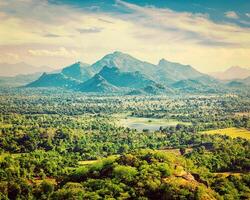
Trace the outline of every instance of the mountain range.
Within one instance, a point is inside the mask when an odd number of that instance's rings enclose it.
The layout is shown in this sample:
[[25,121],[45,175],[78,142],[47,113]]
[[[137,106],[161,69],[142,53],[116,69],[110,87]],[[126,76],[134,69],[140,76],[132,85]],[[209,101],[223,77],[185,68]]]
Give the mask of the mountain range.
[[153,94],[158,93],[168,92],[172,91],[171,85],[179,81],[184,80],[200,78],[207,79],[208,76],[199,72],[190,66],[171,62],[163,59],[156,65],[147,62],[141,61],[127,54],[116,51],[116,52],[106,55],[98,61],[91,65],[84,63],[78,62],[62,69],[61,73],[51,74],[44,74],[37,80],[27,85],[27,87],[62,87],[85,92],[119,92],[123,93],[127,92],[131,94],[134,93],[149,93]]
[[250,81],[246,80],[232,80],[235,82],[225,82],[208,75],[202,73],[198,71],[191,66],[172,62],[162,59],[156,65],[142,61],[124,53],[116,51],[116,52],[106,55],[95,63],[91,65],[82,62],[78,62],[64,68],[60,71],[51,73],[44,73],[38,78],[25,85],[25,87],[60,87],[72,90],[84,92],[105,93],[120,93],[132,95],[145,94],[171,94],[175,92],[186,92],[190,93],[203,92],[217,92],[229,89],[248,86]]

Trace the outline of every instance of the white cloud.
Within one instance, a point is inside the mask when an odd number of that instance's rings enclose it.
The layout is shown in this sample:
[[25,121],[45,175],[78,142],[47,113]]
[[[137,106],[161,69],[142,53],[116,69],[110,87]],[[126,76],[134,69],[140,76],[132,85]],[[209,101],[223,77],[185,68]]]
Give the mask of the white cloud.
[[55,5],[49,4],[46,0],[42,1],[28,0],[25,4],[18,1],[10,0],[6,0],[7,4],[0,9],[0,53],[12,53],[17,51],[21,58],[25,61],[37,65],[64,65],[77,60],[81,60],[85,62],[92,63],[107,53],[117,50],[123,51],[141,59],[156,63],[160,58],[164,57],[170,60],[192,65],[203,71],[211,71],[218,67],[224,67],[235,65],[250,66],[250,31],[248,28],[240,27],[234,24],[219,24],[211,21],[207,15],[201,14],[195,14],[184,12],[178,12],[168,9],[162,9],[151,7],[143,7],[121,1],[117,1],[117,6],[130,11],[125,14],[113,14],[101,12],[89,12],[62,5]]
[[239,17],[236,12],[233,11],[229,11],[224,13],[227,18],[236,19],[240,18]]
[[81,33],[97,33],[102,31],[102,28],[94,27],[88,27],[90,28],[86,27],[88,28],[80,28],[76,30],[79,31]]
[[49,50],[43,49],[33,50],[31,49],[27,51],[31,54],[29,55],[38,56],[42,56],[42,57],[44,56],[55,57],[53,56],[58,57],[74,58],[80,55],[79,54],[77,51],[73,50],[67,50],[66,48],[62,47],[56,50]]
[[6,56],[8,56],[12,58],[13,59],[17,60],[21,57],[17,54],[13,53],[6,53]]
[[118,0],[117,2],[122,5],[134,11],[134,14],[131,16],[125,16],[139,23],[146,27],[157,29],[163,32],[160,36],[166,33],[170,33],[172,37],[171,39],[187,41],[196,42],[203,44],[211,45],[216,46],[250,46],[250,30],[246,28],[243,28],[233,24],[219,24],[214,22],[209,19],[207,15],[201,14],[194,14],[182,12],[182,13],[173,11],[169,9],[149,8],[142,7],[122,1]]
[[246,13],[246,16],[250,18],[250,13]]

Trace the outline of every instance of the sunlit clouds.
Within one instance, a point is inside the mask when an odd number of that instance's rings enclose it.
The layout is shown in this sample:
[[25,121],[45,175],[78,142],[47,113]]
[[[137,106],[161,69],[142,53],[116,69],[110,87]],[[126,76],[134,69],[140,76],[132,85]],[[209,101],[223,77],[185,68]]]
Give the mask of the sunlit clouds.
[[[250,66],[250,29],[247,27],[242,27],[233,23],[217,23],[211,20],[209,14],[194,14],[186,12],[178,12],[165,8],[158,8],[151,6],[144,7],[122,1],[116,1],[115,7],[128,11],[129,12],[115,12],[93,11],[67,5],[61,5],[51,4],[46,1],[24,0],[26,1],[0,0],[0,62],[12,62],[22,61],[39,66],[42,65],[48,65],[55,67],[64,66],[73,62],[80,60],[84,62],[91,63],[108,53],[116,50],[123,51],[141,59],[155,63],[162,58],[183,63],[192,65],[199,70],[204,71],[217,71],[233,65]],[[225,16],[235,20],[240,20],[240,17],[232,11],[228,11]]]
[[240,18],[239,17],[234,11],[229,11],[225,13],[225,16],[229,18],[236,19]]

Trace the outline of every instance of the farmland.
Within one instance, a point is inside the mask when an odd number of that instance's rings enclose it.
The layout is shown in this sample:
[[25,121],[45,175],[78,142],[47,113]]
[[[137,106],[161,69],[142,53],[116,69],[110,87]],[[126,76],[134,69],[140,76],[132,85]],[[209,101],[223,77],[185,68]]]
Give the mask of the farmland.
[[204,131],[201,133],[206,134],[218,134],[230,136],[230,137],[235,138],[239,137],[244,138],[250,140],[250,130],[243,128],[239,128],[231,127],[233,128],[218,129],[214,130]]

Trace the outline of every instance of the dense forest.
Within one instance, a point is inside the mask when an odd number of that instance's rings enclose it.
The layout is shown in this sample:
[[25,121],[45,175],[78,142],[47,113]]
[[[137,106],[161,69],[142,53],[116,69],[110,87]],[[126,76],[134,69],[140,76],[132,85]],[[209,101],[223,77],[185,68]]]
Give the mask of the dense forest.
[[[250,131],[250,97],[242,94],[235,94],[220,96],[213,95],[159,96],[113,96],[85,95],[68,91],[47,90],[43,89],[35,90],[34,89],[1,89],[0,101],[0,199],[146,199],[250,199],[250,141],[243,137],[232,137],[221,134],[205,134],[203,131],[233,127]],[[175,126],[160,127],[154,131],[145,130],[141,131],[123,126],[118,123],[120,112],[130,117],[177,120],[181,122]]]

